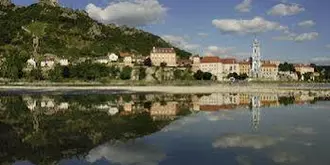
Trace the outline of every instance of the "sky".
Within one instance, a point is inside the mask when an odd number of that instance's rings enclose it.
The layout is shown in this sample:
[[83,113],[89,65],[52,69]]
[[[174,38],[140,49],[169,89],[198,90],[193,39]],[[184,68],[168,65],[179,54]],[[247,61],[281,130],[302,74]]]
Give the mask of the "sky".
[[[90,17],[105,24],[114,23],[120,25],[125,25],[138,28],[155,34],[160,36],[167,41],[179,47],[201,56],[210,55],[214,55],[222,57],[235,57],[239,59],[244,59],[249,57],[252,53],[251,45],[256,36],[261,43],[261,51],[263,59],[287,61],[297,63],[307,63],[326,64],[330,65],[330,12],[329,8],[330,4],[330,0],[78,0],[59,0],[61,6],[84,10],[88,13]],[[28,5],[37,1],[35,0],[11,0],[17,5]]]

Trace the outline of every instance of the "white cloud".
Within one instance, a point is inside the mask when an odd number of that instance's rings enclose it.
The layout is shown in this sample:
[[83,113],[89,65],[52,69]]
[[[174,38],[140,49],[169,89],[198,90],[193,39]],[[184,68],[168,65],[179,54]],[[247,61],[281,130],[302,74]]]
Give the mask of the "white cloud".
[[260,149],[268,147],[275,145],[278,141],[277,139],[271,137],[265,136],[256,135],[244,134],[227,134],[217,139],[212,145],[215,148],[238,148],[236,147],[245,148],[249,148]]
[[195,50],[201,46],[197,44],[192,44],[188,43],[184,37],[179,36],[167,35],[163,35],[162,38],[166,41],[172,44],[173,45],[186,50]]
[[316,64],[323,65],[330,65],[330,56],[326,56],[322,57],[315,57],[311,59],[311,62]]
[[307,20],[305,21],[300,22],[299,21],[298,26],[305,27],[311,27],[315,25],[315,22],[312,20]]
[[196,35],[203,37],[207,37],[208,35],[208,33],[200,32]]
[[289,16],[298,14],[306,10],[302,6],[298,4],[285,4],[281,3],[277,5],[276,5],[269,10],[268,13],[269,15],[278,16]]
[[101,22],[106,24],[110,23],[114,23],[118,25],[137,26],[142,26],[154,23],[159,23],[163,19],[167,12],[167,8],[163,7],[157,0],[125,0],[121,1],[115,2],[109,4],[108,6],[104,8],[98,7],[91,3],[86,6],[86,11],[90,17]]
[[240,12],[250,12],[252,7],[251,3],[252,5],[252,0],[243,0],[243,2],[239,4],[235,7],[235,11],[236,10]]
[[155,165],[157,164],[167,156],[164,153],[157,149],[152,146],[139,142],[129,142],[125,143],[119,142],[114,143],[116,144],[108,143],[104,144],[95,148],[90,151],[86,158],[87,161],[93,163],[101,159],[105,159],[109,161],[109,162],[123,164],[132,164],[141,165],[146,164],[151,165]]
[[236,48],[234,47],[224,47],[212,46],[208,46],[206,52],[206,54],[210,55],[223,56],[227,56],[232,53],[232,51]]
[[311,32],[309,33],[305,33],[299,34],[293,33],[289,33],[285,36],[273,37],[273,39],[278,40],[285,40],[290,41],[301,42],[315,40],[319,35],[319,33],[315,32]]
[[274,162],[284,164],[293,163],[297,162],[301,160],[301,156],[294,154],[286,152],[280,151],[282,152],[276,152],[272,154],[274,155],[271,155],[271,157]]
[[261,17],[256,17],[251,20],[247,20],[229,19],[216,19],[212,21],[212,24],[217,28],[223,33],[248,34],[246,33],[258,33],[270,31],[284,31],[288,29],[288,27],[282,25],[276,22],[274,22],[268,21]]

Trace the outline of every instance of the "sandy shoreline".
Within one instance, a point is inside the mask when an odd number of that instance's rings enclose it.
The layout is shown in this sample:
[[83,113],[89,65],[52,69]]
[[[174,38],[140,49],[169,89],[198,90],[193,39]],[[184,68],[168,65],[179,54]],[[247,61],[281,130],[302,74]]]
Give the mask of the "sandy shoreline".
[[326,93],[330,94],[330,87],[326,86],[325,87],[319,86],[320,87],[306,86],[280,86],[276,84],[252,85],[226,85],[220,84],[222,85],[198,86],[0,86],[0,91],[4,92],[17,91],[39,91],[43,92],[70,91],[82,91],[86,90],[101,91],[105,91],[138,92],[150,92],[173,93],[288,93],[305,92],[322,93]]

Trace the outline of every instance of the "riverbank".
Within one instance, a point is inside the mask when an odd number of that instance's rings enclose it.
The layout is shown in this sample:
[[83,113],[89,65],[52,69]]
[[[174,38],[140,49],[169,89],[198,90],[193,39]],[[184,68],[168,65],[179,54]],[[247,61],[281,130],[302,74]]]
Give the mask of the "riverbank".
[[46,86],[30,85],[26,86],[12,85],[0,86],[0,91],[5,92],[23,91],[30,92],[59,92],[82,91],[94,91],[107,92],[115,91],[120,92],[139,93],[146,92],[151,93],[155,92],[164,93],[203,93],[277,93],[281,94],[296,93],[307,93],[311,94],[318,95],[330,96],[330,84],[291,84],[269,83],[266,84],[262,83],[250,83],[248,84],[219,84],[196,86],[170,86],[172,85],[164,86],[127,86],[105,86],[107,85],[99,86],[63,86],[65,85],[57,86]]

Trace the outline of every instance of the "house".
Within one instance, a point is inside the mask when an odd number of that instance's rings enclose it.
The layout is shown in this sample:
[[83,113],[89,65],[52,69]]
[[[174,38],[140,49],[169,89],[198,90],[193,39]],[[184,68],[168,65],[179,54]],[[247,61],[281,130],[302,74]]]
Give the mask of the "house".
[[153,47],[153,48],[150,54],[150,58],[154,66],[160,66],[162,62],[163,63],[166,63],[167,66],[173,67],[177,66],[176,52],[175,52],[174,48],[159,48]]
[[32,68],[36,68],[37,64],[37,63],[34,58],[31,58],[27,60],[27,66]]
[[58,63],[62,66],[68,66],[69,64],[69,60],[68,59],[62,58],[63,59],[59,59]]
[[125,66],[133,66],[133,61],[132,56],[126,56],[125,58],[124,56],[123,62]]
[[102,57],[97,57],[95,61],[96,63],[103,64],[108,64],[109,60],[108,56],[100,56]]
[[223,75],[225,78],[228,74],[232,73],[236,73],[239,74],[240,71],[239,64],[237,63],[235,58],[224,58],[219,61],[223,64]]
[[306,73],[314,73],[315,71],[315,69],[309,65],[305,64],[294,64],[294,69],[295,67],[296,72],[300,72],[302,75]]
[[219,57],[215,56],[204,56],[200,61],[200,70],[204,72],[208,72],[216,76],[217,78],[217,80],[222,80],[223,74],[223,66]]
[[107,55],[108,57],[110,62],[117,62],[119,57],[115,54],[113,53]]
[[195,72],[199,70],[200,70],[200,61],[201,59],[199,55],[195,55],[191,57],[190,58],[191,62],[192,60],[192,71]]
[[40,66],[44,68],[53,68],[55,65],[55,57],[47,56],[45,58],[40,61]]
[[238,63],[239,65],[239,73],[237,73],[241,75],[242,74],[250,75],[251,69],[251,62],[247,61],[242,61]]
[[278,76],[278,65],[271,63],[263,63],[261,67],[261,78],[276,80],[277,80]]
[[133,56],[135,56],[131,54],[126,52],[120,52],[120,56],[123,60],[123,64],[126,66],[133,66]]

